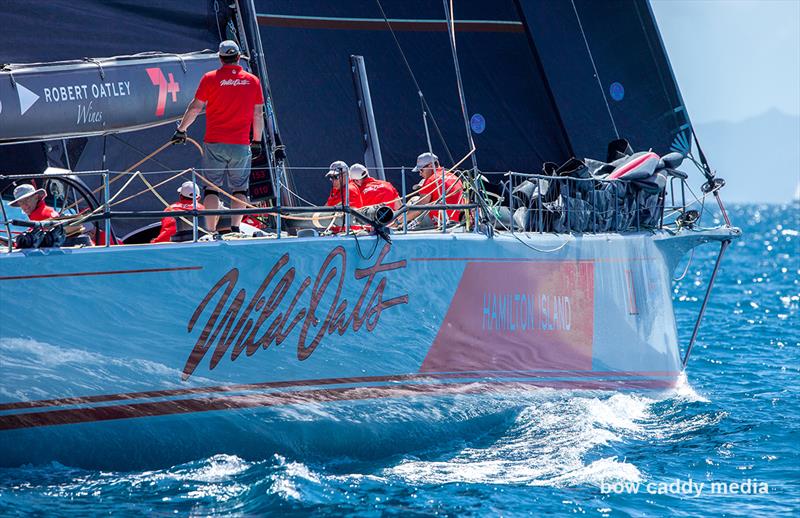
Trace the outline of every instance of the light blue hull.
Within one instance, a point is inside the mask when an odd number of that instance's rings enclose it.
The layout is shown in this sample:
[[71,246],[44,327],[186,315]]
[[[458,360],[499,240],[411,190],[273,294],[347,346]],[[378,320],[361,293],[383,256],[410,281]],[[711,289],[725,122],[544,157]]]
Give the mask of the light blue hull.
[[391,427],[394,421],[446,432],[445,422],[475,416],[470,410],[441,423],[423,408],[433,399],[474,400],[498,392],[539,386],[583,390],[664,390],[674,386],[681,370],[670,284],[672,269],[686,250],[716,236],[641,233],[636,235],[495,237],[467,234],[394,235],[392,247],[374,238],[326,238],[235,241],[0,254],[0,299],[4,313],[0,330],[0,462],[5,466],[56,461],[71,465],[123,468],[170,464],[222,452],[254,456],[295,449],[363,447],[379,439],[400,444],[409,431]]

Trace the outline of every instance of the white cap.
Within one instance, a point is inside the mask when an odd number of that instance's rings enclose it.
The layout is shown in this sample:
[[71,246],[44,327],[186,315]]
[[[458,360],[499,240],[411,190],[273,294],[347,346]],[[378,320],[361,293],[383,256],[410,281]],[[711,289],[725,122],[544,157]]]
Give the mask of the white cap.
[[349,178],[352,180],[359,180],[369,176],[367,168],[363,164],[356,163],[349,167]]
[[185,181],[177,191],[181,196],[192,199],[195,196],[199,196],[199,188],[194,182],[190,181]]
[[35,188],[32,184],[21,184],[14,189],[13,194],[14,198],[9,204],[10,206],[15,207],[22,200],[37,194],[46,194],[44,190]]
[[220,43],[218,51],[218,56],[225,56],[229,57],[232,56],[236,56],[240,54],[240,50],[238,45],[235,41],[231,40],[225,40]]
[[418,172],[424,167],[431,164],[438,162],[438,158],[434,153],[426,152],[421,154],[417,157],[416,166],[412,171],[414,172]]
[[329,167],[329,171],[326,173],[326,177],[331,177],[346,173],[348,169],[347,164],[343,161],[336,161],[331,163]]

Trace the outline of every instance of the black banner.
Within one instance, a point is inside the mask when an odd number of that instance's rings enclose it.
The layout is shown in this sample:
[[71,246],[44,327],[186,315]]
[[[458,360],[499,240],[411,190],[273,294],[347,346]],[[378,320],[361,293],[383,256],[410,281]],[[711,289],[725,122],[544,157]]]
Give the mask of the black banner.
[[207,52],[182,55],[137,56],[97,60],[36,65],[18,65],[0,71],[0,142],[21,141],[92,135],[118,131],[127,131],[155,126],[179,119],[192,99],[202,75],[221,66],[216,53]]

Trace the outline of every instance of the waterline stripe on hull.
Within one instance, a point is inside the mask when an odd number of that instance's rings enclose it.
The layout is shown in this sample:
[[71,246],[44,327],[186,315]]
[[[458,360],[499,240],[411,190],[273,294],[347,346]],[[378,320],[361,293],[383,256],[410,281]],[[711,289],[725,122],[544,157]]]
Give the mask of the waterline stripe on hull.
[[574,380],[570,381],[554,380],[524,380],[488,382],[452,382],[441,384],[409,384],[386,387],[354,387],[308,390],[304,391],[172,400],[85,408],[65,409],[0,416],[0,430],[8,430],[136,418],[141,418],[214,411],[268,407],[272,406],[376,399],[434,394],[476,394],[506,389],[534,387],[579,390],[604,390],[637,389],[651,390],[668,389],[675,386],[676,379],[640,380]]
[[[409,262],[475,262],[520,263],[562,263],[566,261],[556,261],[539,259],[523,258],[503,258],[481,257],[418,257],[414,258],[409,258]],[[632,258],[594,258],[590,260],[575,260],[574,263],[626,263],[643,261],[654,261],[658,259],[654,257],[636,257]]]
[[203,266],[191,266],[187,267],[156,268],[146,269],[121,270],[98,272],[80,272],[52,274],[44,274],[17,276],[8,276],[0,277],[0,281],[9,281],[35,279],[41,279],[73,277],[95,276],[116,275],[169,272],[182,271],[201,270]]
[[110,394],[31,401],[12,402],[0,404],[0,411],[14,410],[58,406],[67,406],[118,401],[159,398],[198,394],[208,394],[277,388],[383,382],[392,382],[456,378],[468,378],[474,376],[512,378],[641,378],[663,377],[676,378],[680,373],[676,371],[652,371],[648,372],[624,371],[551,371],[475,371],[414,374],[386,376],[376,376],[279,381],[244,384],[225,385]]

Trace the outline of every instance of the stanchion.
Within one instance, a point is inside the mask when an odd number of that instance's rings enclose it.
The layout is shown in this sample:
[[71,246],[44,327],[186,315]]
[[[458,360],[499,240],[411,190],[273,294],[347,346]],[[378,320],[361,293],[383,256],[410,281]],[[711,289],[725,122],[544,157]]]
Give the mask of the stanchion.
[[[402,198],[406,204],[407,202],[406,197],[407,193],[406,180],[405,173],[406,175],[405,166],[401,167],[401,182]],[[403,233],[407,235],[407,211],[403,211]]]
[[110,199],[110,188],[108,180],[108,172],[102,174],[103,179],[104,197],[104,213],[106,217],[105,220],[105,237],[104,235],[105,244],[104,242],[105,247],[110,247],[110,237],[111,223],[110,218],[108,215],[110,211],[109,201]]
[[282,225],[281,214],[281,193],[282,189],[281,184],[281,177],[282,173],[280,165],[276,170],[277,175],[276,173],[275,177],[277,181],[276,194],[276,225],[277,239],[280,239],[282,231],[281,230]]
[[197,208],[197,197],[198,193],[193,191],[197,186],[196,181],[196,177],[195,170],[196,169],[192,168],[192,173],[193,205],[193,209],[195,213],[192,218],[193,222],[193,242],[197,243],[198,239],[198,218],[196,214]]

